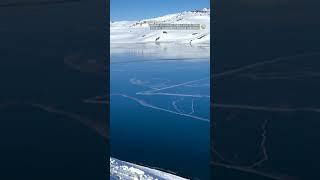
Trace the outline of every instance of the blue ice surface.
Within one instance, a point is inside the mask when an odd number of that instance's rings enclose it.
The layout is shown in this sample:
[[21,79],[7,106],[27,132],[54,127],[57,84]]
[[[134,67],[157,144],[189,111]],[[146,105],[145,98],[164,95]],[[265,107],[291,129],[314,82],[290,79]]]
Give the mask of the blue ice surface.
[[[162,169],[175,173],[183,177],[203,179],[209,179],[209,175],[210,145],[209,141],[210,131],[209,113],[210,75],[210,63],[209,56],[203,56],[209,49],[199,48],[199,53],[194,56],[183,56],[191,48],[177,47],[178,54],[166,54],[165,48],[153,47],[161,50],[148,49],[148,52],[143,52],[143,49],[136,49],[132,48],[128,49],[124,48],[122,53],[118,48],[116,53],[112,54],[111,48],[111,101],[110,105],[111,123],[111,156],[125,161]],[[198,50],[191,49],[194,53]]]

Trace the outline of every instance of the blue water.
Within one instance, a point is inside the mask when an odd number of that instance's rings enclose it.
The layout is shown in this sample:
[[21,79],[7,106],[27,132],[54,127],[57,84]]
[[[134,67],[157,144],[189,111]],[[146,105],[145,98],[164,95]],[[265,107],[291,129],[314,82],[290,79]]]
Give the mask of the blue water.
[[[141,53],[141,49],[135,50],[123,48],[121,52],[113,53],[111,48],[111,104],[110,108],[111,120],[111,156],[126,161],[159,169],[179,175],[183,177],[195,179],[209,179],[209,164],[210,154],[209,149],[210,127],[209,118],[210,114],[209,109],[209,94],[210,88],[209,75],[210,71],[209,62],[209,57],[195,55],[187,58],[182,54],[189,48],[179,47],[181,54],[177,54],[170,56],[167,51],[156,49],[158,47],[151,47],[156,50],[151,53]],[[204,50],[209,52],[209,47]],[[199,49],[200,53],[204,49]]]

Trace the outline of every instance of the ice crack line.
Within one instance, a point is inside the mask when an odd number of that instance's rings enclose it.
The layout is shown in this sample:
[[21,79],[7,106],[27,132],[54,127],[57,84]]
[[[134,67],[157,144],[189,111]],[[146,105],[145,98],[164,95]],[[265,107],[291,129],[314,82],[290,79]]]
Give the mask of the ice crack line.
[[262,139],[260,145],[261,152],[263,156],[264,157],[260,160],[254,163],[250,166],[248,167],[253,168],[259,166],[264,162],[268,160],[269,157],[268,156],[266,148],[267,130],[266,132],[267,125],[269,121],[267,120],[265,120],[262,125],[262,132],[261,137]]
[[192,99],[191,110],[192,111],[188,114],[193,114],[195,112],[194,107],[194,99]]
[[210,79],[210,77],[206,77],[204,78],[203,78],[195,80],[185,82],[169,86],[163,87],[164,88],[159,88],[154,90],[142,91],[135,94],[146,95],[156,94],[154,93],[160,91],[170,89],[177,87],[186,85],[197,82],[204,80]]
[[261,152],[263,156],[261,159],[253,163],[250,166],[236,165],[236,163],[228,160],[222,155],[218,152],[214,150],[213,151],[218,157],[222,162],[211,161],[213,165],[218,166],[224,167],[230,169],[238,170],[238,171],[250,173],[276,180],[294,180],[297,178],[283,174],[268,171],[268,172],[263,171],[265,170],[259,170],[257,167],[261,166],[263,163],[269,159],[266,147],[267,135],[267,126],[269,122],[269,120],[265,120],[262,125],[261,128],[262,129],[260,146]]
[[190,114],[183,113],[175,111],[174,111],[160,107],[150,104],[144,101],[134,97],[128,95],[122,94],[111,94],[111,96],[119,96],[127,98],[132,100],[145,107],[146,107],[158,110],[164,111],[170,113],[179,115],[188,117],[199,120],[206,122],[210,122],[211,121],[207,118],[205,118],[197,116]]
[[213,165],[223,167],[228,169],[232,169],[237,170],[241,172],[251,173],[252,174],[256,174],[256,175],[268,178],[276,180],[295,180],[298,178],[290,176],[283,174],[272,172],[264,172],[263,170],[259,170],[252,168],[245,167],[236,165],[229,164],[217,162],[211,162]]
[[99,121],[83,117],[83,115],[72,112],[67,111],[60,109],[54,107],[46,104],[35,103],[29,102],[9,102],[11,103],[6,103],[0,104],[0,109],[5,108],[7,108],[19,106],[25,106],[39,109],[46,112],[55,114],[74,120],[94,131],[102,137],[106,139],[108,139],[108,133],[107,124],[103,124],[106,122],[104,121]]
[[224,76],[236,74],[236,73],[241,72],[246,70],[251,69],[262,66],[269,64],[272,64],[281,61],[292,59],[300,57],[303,57],[311,55],[315,55],[320,54],[320,52],[315,52],[311,53],[308,53],[298,54],[290,56],[283,57],[279,57],[269,60],[260,62],[247,65],[243,66],[239,68],[234,69],[220,73],[216,74],[213,74],[213,79],[216,79]]
[[140,95],[144,95],[148,96],[155,95],[173,96],[182,97],[187,97],[202,98],[210,98],[210,96],[209,95],[193,94],[187,94],[171,93],[155,93],[144,91],[146,92],[139,92],[135,94]]
[[264,106],[260,106],[241,104],[222,104],[214,103],[211,105],[215,108],[223,108],[236,109],[249,110],[260,111],[279,112],[300,112],[298,111],[307,112],[311,112],[320,113],[320,108],[308,107],[282,107]]
[[179,109],[176,103],[179,101],[173,101],[172,104],[175,110],[180,113],[183,113],[183,111]]

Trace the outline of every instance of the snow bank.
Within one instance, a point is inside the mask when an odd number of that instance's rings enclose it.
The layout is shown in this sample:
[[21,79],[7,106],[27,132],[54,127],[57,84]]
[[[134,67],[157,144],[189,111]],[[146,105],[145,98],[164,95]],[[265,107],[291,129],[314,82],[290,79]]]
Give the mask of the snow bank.
[[133,180],[184,180],[189,180],[184,178],[171,174],[154,169],[134,164],[119,160],[114,158],[110,158],[110,179]]

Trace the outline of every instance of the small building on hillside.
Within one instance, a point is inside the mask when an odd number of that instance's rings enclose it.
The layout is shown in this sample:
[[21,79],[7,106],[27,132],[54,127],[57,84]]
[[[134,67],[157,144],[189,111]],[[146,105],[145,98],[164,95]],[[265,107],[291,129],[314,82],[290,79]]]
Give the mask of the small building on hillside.
[[201,29],[201,25],[199,24],[177,24],[161,23],[149,23],[150,30],[199,30]]

